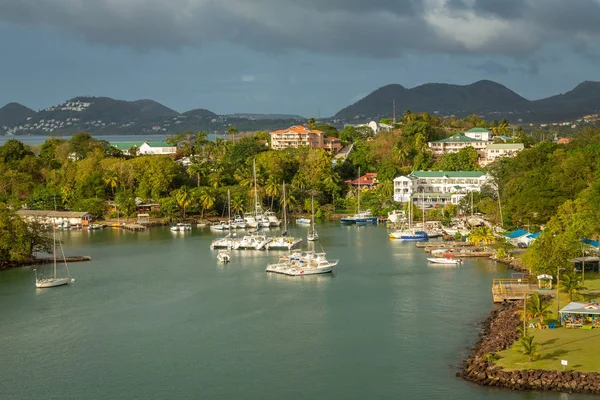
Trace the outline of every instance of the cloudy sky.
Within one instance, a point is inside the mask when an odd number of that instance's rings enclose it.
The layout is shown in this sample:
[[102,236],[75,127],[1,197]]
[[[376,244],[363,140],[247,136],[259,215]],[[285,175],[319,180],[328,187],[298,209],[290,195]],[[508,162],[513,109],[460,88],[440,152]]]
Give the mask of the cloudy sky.
[[391,83],[412,87],[429,82],[467,84],[482,79],[496,80],[528,98],[535,99],[567,91],[583,80],[600,80],[600,0],[0,0],[0,105],[14,100],[37,110],[78,95],[106,96],[129,100],[151,98],[179,111],[205,107],[216,112],[294,113],[306,116],[329,116],[380,86]]

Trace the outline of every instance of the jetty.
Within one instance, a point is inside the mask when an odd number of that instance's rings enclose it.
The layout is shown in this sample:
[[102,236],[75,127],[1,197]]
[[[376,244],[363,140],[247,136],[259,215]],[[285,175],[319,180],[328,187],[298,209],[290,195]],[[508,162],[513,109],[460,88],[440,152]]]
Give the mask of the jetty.
[[535,292],[546,295],[555,296],[555,292],[551,290],[540,289],[537,284],[532,284],[525,278],[512,278],[508,279],[493,279],[492,286],[493,303],[503,303],[509,301],[523,300],[526,296]]
[[146,229],[147,229],[145,225],[133,223],[126,223],[128,224],[122,224],[120,228],[132,231],[142,231]]
[[[69,257],[65,257],[65,259],[67,263],[78,262],[90,261],[92,260],[91,256],[67,256]],[[55,258],[51,257],[42,257],[38,258],[33,258],[29,264],[40,264],[53,263]],[[62,261],[62,258],[59,260]]]
[[465,247],[473,247],[473,244],[468,242],[446,241],[448,242],[438,242],[434,243],[426,242],[417,242],[416,245],[417,248],[429,248],[433,249],[440,248]]

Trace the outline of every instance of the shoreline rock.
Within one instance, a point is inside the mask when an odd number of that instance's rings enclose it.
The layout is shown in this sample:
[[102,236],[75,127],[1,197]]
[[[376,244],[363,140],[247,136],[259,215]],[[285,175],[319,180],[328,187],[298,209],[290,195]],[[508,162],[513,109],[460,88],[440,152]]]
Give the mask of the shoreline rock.
[[550,391],[586,394],[600,394],[600,373],[594,372],[561,371],[536,369],[532,370],[506,370],[490,361],[485,356],[511,347],[518,337],[517,329],[521,324],[519,313],[520,307],[518,303],[510,303],[492,311],[484,323],[482,333],[475,346],[463,364],[461,371],[457,373],[457,376],[482,386],[496,387],[514,390],[527,391]]

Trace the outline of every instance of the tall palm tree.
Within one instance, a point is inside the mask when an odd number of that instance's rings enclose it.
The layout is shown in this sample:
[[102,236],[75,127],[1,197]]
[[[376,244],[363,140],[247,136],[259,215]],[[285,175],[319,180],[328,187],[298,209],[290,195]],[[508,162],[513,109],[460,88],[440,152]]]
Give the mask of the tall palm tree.
[[105,184],[111,188],[112,194],[114,198],[115,190],[115,189],[118,185],[118,178],[115,173],[111,172],[109,172],[104,176],[103,180]]
[[528,317],[533,318],[538,318],[541,324],[551,312],[550,307],[550,302],[545,298],[535,291],[533,294],[526,299],[526,312]]
[[196,177],[197,183],[197,187],[200,187],[202,177],[205,177],[208,171],[208,166],[205,161],[200,161],[196,160],[189,165],[187,170],[190,175]]
[[203,218],[204,211],[209,209],[212,208],[215,202],[216,198],[213,191],[209,188],[202,188],[202,189],[199,196],[200,203],[202,207],[202,211],[201,218]]
[[571,302],[580,297],[580,291],[587,289],[581,284],[580,276],[576,274],[574,270],[563,273],[560,277],[560,288],[562,292],[568,294],[569,298]]
[[273,207],[274,199],[280,196],[280,188],[278,182],[271,178],[269,178],[265,186],[265,194],[270,197],[271,197],[271,210]]
[[536,355],[538,344],[534,342],[534,336],[523,335],[520,339],[519,342],[520,347],[523,354],[529,357],[529,362],[533,361],[533,359]]
[[486,244],[490,244],[495,241],[495,237],[491,229],[485,226],[474,229],[467,239],[471,242],[476,246],[478,246],[482,243]]
[[186,208],[190,206],[192,203],[193,199],[187,187],[185,186],[184,186],[177,190],[176,195],[176,199],[177,203],[183,210],[183,216],[185,219],[186,215]]
[[238,214],[244,211],[244,204],[245,202],[242,196],[238,195],[234,196],[231,200],[231,210],[236,214]]
[[235,139],[235,135],[240,132],[239,131],[234,125],[231,125],[228,130],[228,134],[232,137],[232,141],[236,140]]

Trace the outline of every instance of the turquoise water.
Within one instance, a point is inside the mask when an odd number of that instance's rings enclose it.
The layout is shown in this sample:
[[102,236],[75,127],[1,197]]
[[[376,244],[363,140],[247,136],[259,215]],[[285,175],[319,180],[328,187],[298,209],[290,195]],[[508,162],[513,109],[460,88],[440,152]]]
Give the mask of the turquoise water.
[[[342,227],[335,223],[319,225],[320,242],[330,257],[341,259],[336,275],[293,277],[265,274],[264,267],[282,252],[233,252],[231,264],[219,265],[208,244],[216,236],[207,229],[175,234],[162,227],[139,233],[112,230],[64,232],[68,254],[91,255],[94,261],[70,265],[75,285],[36,291],[30,267],[0,272],[0,400],[55,399],[400,399],[569,399],[573,395],[519,393],[478,387],[454,377],[459,363],[478,336],[478,324],[492,310],[490,279],[509,275],[506,268],[487,260],[467,261],[460,267],[428,267],[425,254],[412,244],[389,240],[383,227]],[[297,228],[294,232],[306,236],[306,229]]]

